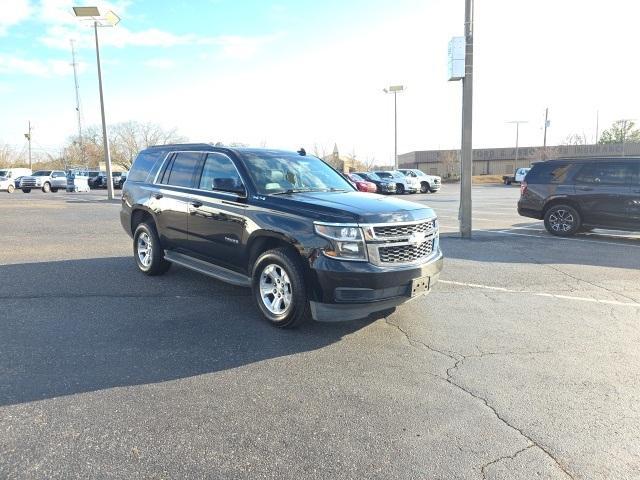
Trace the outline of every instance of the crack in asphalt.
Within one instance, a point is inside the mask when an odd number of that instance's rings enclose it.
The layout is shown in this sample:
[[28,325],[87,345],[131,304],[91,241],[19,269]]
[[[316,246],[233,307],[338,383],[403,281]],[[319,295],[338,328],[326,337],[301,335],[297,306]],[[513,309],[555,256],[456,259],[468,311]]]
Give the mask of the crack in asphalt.
[[534,262],[547,267],[570,278],[575,280],[579,282],[583,282],[594,287],[599,288],[610,293],[627,299],[637,303],[638,302],[637,298],[634,298],[625,294],[621,293],[602,285],[593,282],[576,276],[570,273],[565,271],[558,267],[550,264],[545,264],[535,260],[531,260]]
[[[385,317],[385,321],[389,326],[393,327],[401,333],[412,347],[419,349],[423,348],[446,357],[454,361],[454,365],[446,369],[446,378],[436,374],[429,374],[445,381],[451,385],[484,404],[489,409],[493,412],[494,416],[508,427],[517,432],[531,444],[526,448],[536,447],[546,454],[567,477],[573,480],[574,478],[560,462],[553,455],[548,449],[537,442],[520,428],[512,424],[500,414],[496,408],[489,403],[487,399],[479,395],[457,383],[453,380],[452,373],[455,370],[469,357],[481,357],[485,354],[466,356],[456,352],[436,349],[424,342],[411,338],[410,334],[399,325],[389,321],[388,317]],[[491,464],[510,457],[506,455],[484,465],[484,468]],[[522,452],[517,452],[513,455],[514,459],[516,455]],[[531,352],[534,354],[539,352]]]
[[147,298],[152,299],[181,299],[204,298],[208,299],[213,298],[242,297],[250,296],[250,293],[242,294],[215,294],[204,293],[200,294],[171,295],[161,294],[154,295],[124,294],[67,294],[63,295],[57,294],[31,295],[14,295],[8,296],[0,295],[0,300],[29,300],[50,299],[54,298],[64,300],[70,299],[87,298],[105,298],[110,299],[112,298],[143,299]]
[[529,445],[521,449],[514,453],[515,454],[500,457],[485,464],[481,468],[482,479],[487,479],[486,469],[491,466],[508,459],[513,460],[520,454],[531,448],[537,446],[533,444],[529,444]]

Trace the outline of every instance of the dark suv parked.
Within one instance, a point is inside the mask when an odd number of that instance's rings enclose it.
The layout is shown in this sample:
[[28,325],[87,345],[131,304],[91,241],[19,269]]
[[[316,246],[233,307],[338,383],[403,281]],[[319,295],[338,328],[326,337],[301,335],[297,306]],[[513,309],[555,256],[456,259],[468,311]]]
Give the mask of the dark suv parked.
[[558,159],[535,164],[526,176],[521,186],[521,197],[518,203],[518,211],[520,215],[544,220],[546,229],[554,235],[567,236],[594,228],[604,228],[626,230],[640,230],[640,158],[618,157],[619,158],[579,159]]
[[357,192],[347,180],[320,159],[305,154],[274,150],[214,147],[206,143],[151,147],[139,153],[123,187],[121,219],[125,231],[133,237],[134,258],[140,270],[149,275],[162,274],[175,263],[239,286],[251,287],[258,307],[264,316],[276,326],[293,327],[309,317],[323,321],[336,321],[363,318],[375,313],[388,312],[411,298],[428,292],[437,280],[443,262],[439,244],[438,224],[434,211],[423,205],[373,194]]

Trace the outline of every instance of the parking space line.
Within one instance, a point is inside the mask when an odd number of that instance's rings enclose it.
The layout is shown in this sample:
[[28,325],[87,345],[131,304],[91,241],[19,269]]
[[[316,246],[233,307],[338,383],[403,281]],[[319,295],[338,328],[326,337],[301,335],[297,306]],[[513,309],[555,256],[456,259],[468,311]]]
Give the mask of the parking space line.
[[444,280],[440,279],[438,283],[469,287],[488,290],[505,293],[509,293],[524,294],[534,296],[552,298],[563,300],[569,300],[602,304],[627,307],[640,308],[640,303],[634,302],[624,302],[613,300],[608,300],[585,297],[580,297],[542,292],[530,292],[510,289],[502,287],[484,285],[478,284]]
[[536,238],[540,238],[548,240],[560,240],[581,242],[612,245],[622,247],[627,247],[640,248],[640,244],[636,245],[628,243],[623,243],[613,242],[602,240],[594,240],[575,238],[562,237],[556,236],[534,235],[530,234],[518,233],[506,230],[497,230],[493,231],[489,230],[476,230],[487,232],[508,235],[523,236]]

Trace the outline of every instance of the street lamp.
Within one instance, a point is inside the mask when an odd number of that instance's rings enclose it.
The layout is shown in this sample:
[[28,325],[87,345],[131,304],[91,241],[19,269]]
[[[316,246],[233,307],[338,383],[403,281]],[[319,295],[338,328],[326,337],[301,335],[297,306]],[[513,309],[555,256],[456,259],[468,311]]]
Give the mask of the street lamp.
[[106,125],[104,104],[102,80],[98,34],[97,27],[112,27],[119,23],[120,19],[116,14],[110,11],[101,16],[97,7],[93,6],[77,6],[73,8],[75,16],[84,19],[89,19],[93,22],[96,51],[97,64],[102,127],[104,155],[106,168],[107,182],[107,194],[109,201],[114,198],[111,164],[111,160]]
[[519,141],[519,125],[528,123],[528,121],[516,120],[512,120],[514,121],[509,121],[505,123],[511,124],[515,124],[516,126],[516,143],[515,162],[515,168],[517,171],[518,165]]
[[402,85],[397,85],[382,89],[385,94],[393,94],[394,98],[394,169],[397,170],[398,168],[397,137],[397,93],[402,93],[406,88]]

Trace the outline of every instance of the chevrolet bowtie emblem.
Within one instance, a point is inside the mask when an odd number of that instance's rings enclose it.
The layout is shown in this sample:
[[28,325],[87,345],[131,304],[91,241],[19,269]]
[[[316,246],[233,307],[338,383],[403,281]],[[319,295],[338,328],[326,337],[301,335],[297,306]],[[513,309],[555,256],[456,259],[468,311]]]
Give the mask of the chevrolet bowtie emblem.
[[417,232],[412,234],[409,238],[409,243],[413,244],[418,245],[424,242],[425,240],[425,233],[419,232]]

